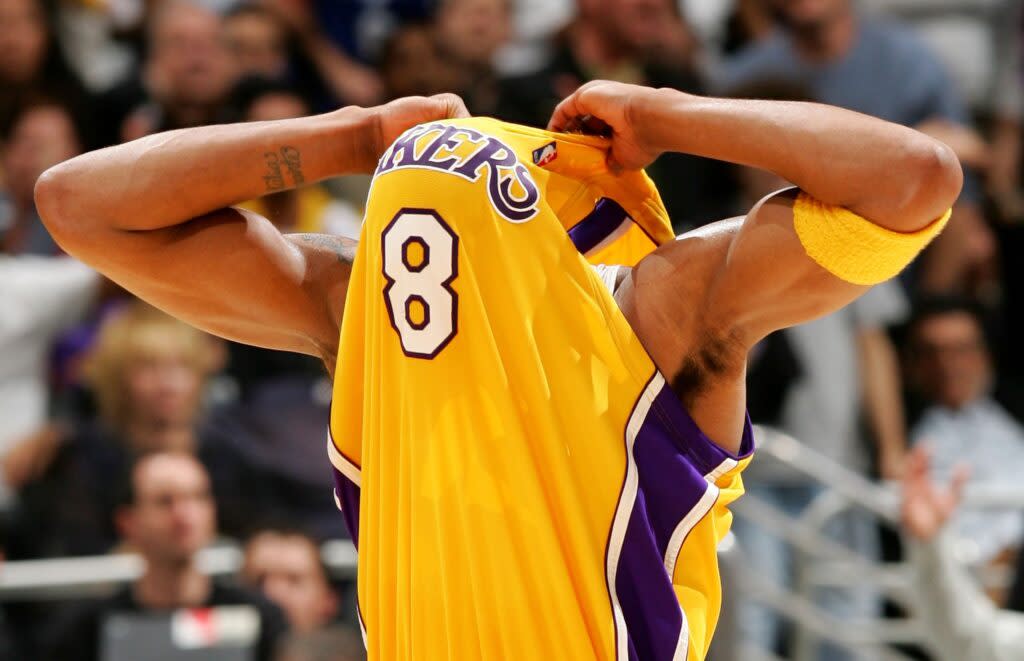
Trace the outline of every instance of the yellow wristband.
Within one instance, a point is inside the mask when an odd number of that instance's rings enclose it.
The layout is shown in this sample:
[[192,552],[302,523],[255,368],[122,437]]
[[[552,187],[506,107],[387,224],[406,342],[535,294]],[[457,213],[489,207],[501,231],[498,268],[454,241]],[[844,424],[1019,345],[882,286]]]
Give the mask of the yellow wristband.
[[818,264],[844,281],[859,285],[874,285],[894,277],[909,264],[930,241],[941,232],[949,219],[952,210],[947,210],[943,215],[922,229],[911,233],[900,233],[880,226],[844,208],[825,204],[801,191],[793,205],[794,228],[807,254]]

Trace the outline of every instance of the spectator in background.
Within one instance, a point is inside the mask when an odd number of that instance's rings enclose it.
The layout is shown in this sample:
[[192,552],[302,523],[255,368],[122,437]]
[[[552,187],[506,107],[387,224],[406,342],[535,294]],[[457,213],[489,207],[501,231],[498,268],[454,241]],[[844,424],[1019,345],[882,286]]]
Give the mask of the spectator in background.
[[286,637],[281,645],[276,661],[364,661],[367,657],[365,646],[359,634],[349,629],[334,628],[303,634],[293,634]]
[[34,185],[40,174],[45,170],[80,153],[81,145],[74,122],[68,110],[59,103],[41,101],[24,106],[12,116],[9,131],[0,134],[3,139],[0,161],[5,182],[5,190],[0,191],[0,253],[15,255],[20,254],[53,255],[61,252],[38,217],[34,200]]
[[332,98],[331,106],[352,104],[359,105],[373,105],[380,102],[382,90],[380,79],[375,71],[348,55],[347,51],[331,40],[324,31],[322,22],[317,20],[311,2],[304,0],[265,0],[264,5],[274,11],[289,27],[298,52],[307,60]]
[[41,96],[58,100],[77,112],[76,120],[83,122],[89,119],[90,100],[84,87],[69,67],[56,40],[42,0],[0,0],[0,69],[0,135],[7,133],[15,116],[24,104]]
[[917,592],[918,613],[922,616],[929,647],[938,661],[1017,661],[1024,647],[1024,615],[998,610],[976,586],[967,572],[957,563],[952,551],[949,538],[943,531],[958,506],[968,473],[958,472],[949,488],[943,489],[937,487],[930,476],[930,458],[926,448],[918,447],[910,453],[904,478],[902,521],[904,531],[911,540],[912,561],[917,574],[914,584]]
[[3,137],[0,164],[7,190],[0,192],[0,280],[3,284],[0,299],[0,475],[0,510],[10,505],[10,497],[44,467],[55,450],[61,433],[57,427],[46,423],[50,407],[49,370],[50,351],[58,336],[86,316],[100,291],[100,278],[90,269],[69,258],[51,256],[60,252],[36,214],[33,196],[34,184],[41,171],[80,152],[73,120],[63,106],[46,101],[20,107]]
[[512,28],[512,0],[441,0],[434,19],[434,37],[441,56],[455,72],[456,83],[450,90],[461,95],[471,113],[479,115],[493,115],[497,109],[499,97],[498,78],[495,69],[495,59],[498,52],[509,40]]
[[[658,87],[668,87],[688,92],[701,93],[704,86],[696,67],[696,44],[672,0],[578,0],[578,17],[559,35],[551,60],[538,73],[502,80],[497,115],[501,119],[536,126],[545,126],[556,104],[585,82],[599,78]],[[660,157],[648,170],[659,188],[676,230],[680,232],[710,220],[728,217],[734,205],[734,188],[727,165],[693,156],[673,154]]]
[[[908,380],[916,395],[922,399],[923,413],[910,431],[913,444],[927,443],[932,449],[937,479],[949,480],[957,464],[966,464],[971,469],[971,482],[991,486],[1019,486],[1024,469],[1024,428],[994,399],[995,377],[981,318],[974,305],[955,299],[932,299],[921,302],[909,323],[906,356]],[[980,562],[1000,562],[1004,550],[1020,545],[1024,524],[1020,511],[987,509],[982,511],[962,511],[953,518],[950,528],[954,534],[975,544]]]
[[733,55],[749,45],[770,35],[775,28],[775,11],[772,0],[679,0],[683,13],[691,23],[697,35],[708,50],[706,59],[711,67],[720,63],[720,58]]
[[12,495],[48,464],[62,434],[56,426],[46,424],[49,405],[47,369],[50,348],[55,338],[65,329],[77,322],[90,307],[99,289],[99,275],[70,257],[7,256],[0,252],[0,342],[0,510],[10,507]]
[[400,26],[426,21],[435,5],[435,0],[299,0],[292,5],[302,8],[320,28],[333,44],[362,61],[372,61],[378,54],[381,47],[391,33]]
[[226,13],[223,20],[223,33],[228,50],[234,59],[234,65],[240,76],[258,76],[269,79],[282,79],[287,76],[289,67],[289,53],[288,48],[289,32],[287,26],[274,11],[263,4],[251,2],[238,2]]
[[382,91],[381,82],[376,72],[354,60],[327,39],[318,26],[304,3],[287,0],[266,0],[262,3],[244,0],[235,4],[224,17],[224,36],[240,75],[251,75],[286,81],[313,103],[317,110],[327,110],[346,104],[371,105],[379,102]]
[[424,23],[411,23],[396,29],[382,47],[378,65],[384,87],[384,97],[389,100],[409,96],[429,96],[455,89],[460,82],[439,53],[431,25]]
[[261,528],[251,536],[245,546],[241,577],[244,582],[261,593],[283,610],[293,631],[302,635],[330,627],[338,614],[339,600],[329,580],[328,572],[322,561],[318,541],[296,528]]
[[[200,608],[243,607],[258,624],[249,630],[247,643],[255,652],[254,657],[260,661],[271,661],[275,645],[286,629],[284,618],[279,610],[261,597],[239,589],[216,583],[196,566],[197,553],[213,541],[216,515],[209,478],[201,464],[190,454],[162,451],[141,456],[125,469],[117,513],[118,532],[125,545],[142,557],[146,569],[141,577],[99,604],[93,604],[66,620],[53,638],[49,658],[65,661],[90,661],[99,659],[100,646],[111,642],[105,631],[105,623],[115,616],[146,614],[169,617],[180,609]],[[215,612],[207,621],[217,623]]]
[[907,25],[945,66],[959,93],[976,116],[983,119],[990,117],[1009,101],[1019,110],[1018,101],[1011,98],[1017,91],[1012,89],[1013,69],[1019,69],[1019,63],[1013,60],[1019,55],[1013,41],[1020,39],[1020,0],[944,0],[938,3],[931,0],[860,0],[863,10],[872,13],[883,13]]
[[[968,115],[955,86],[935,57],[911,33],[888,22],[859,17],[851,0],[773,0],[782,24],[778,32],[750,46],[725,63],[717,74],[716,86],[723,94],[765,79],[787,81],[805,86],[818,101],[854,110],[921,130],[947,142],[966,166],[983,166],[987,159],[987,146],[968,126]],[[980,291],[991,282],[995,251],[994,241],[977,205],[978,188],[969,181],[948,228],[921,260],[917,275],[920,286],[930,291]]]
[[165,130],[217,123],[225,119],[225,103],[236,75],[233,61],[228,52],[222,34],[221,19],[216,13],[187,0],[165,0],[154,7],[149,17],[146,31],[147,49],[140,76],[124,83],[105,95],[103,121],[99,127],[104,144],[114,144]]
[[202,396],[206,379],[220,362],[219,347],[210,337],[144,304],[136,303],[106,318],[86,367],[87,379],[96,396],[100,414],[95,421],[79,424],[59,438],[56,451],[37,479],[24,486],[12,525],[10,552],[22,558],[105,553],[117,541],[113,523],[114,496],[105,484],[138,454],[159,450],[194,453],[211,473],[225,532],[240,534],[246,527],[251,513],[262,507],[260,480],[246,464],[231,439],[215,434],[202,424]]

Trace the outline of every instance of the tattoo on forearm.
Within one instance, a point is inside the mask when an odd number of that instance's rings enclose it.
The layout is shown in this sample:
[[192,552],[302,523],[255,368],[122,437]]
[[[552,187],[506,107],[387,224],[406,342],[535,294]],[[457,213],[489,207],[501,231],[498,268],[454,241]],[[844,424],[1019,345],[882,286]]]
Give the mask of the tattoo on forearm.
[[307,244],[333,252],[337,257],[340,263],[346,265],[351,266],[354,261],[355,256],[358,245],[358,241],[345,237],[333,235],[308,233],[301,233],[292,235],[297,239]]
[[263,177],[268,192],[285,189],[285,184],[281,169],[280,161],[276,152],[264,152],[264,159],[269,171]]
[[285,165],[288,169],[293,179],[296,186],[303,184],[305,180],[301,168],[301,154],[297,148],[290,146],[284,146],[280,149]]
[[302,172],[301,153],[296,147],[286,145],[280,148],[280,156],[277,152],[269,151],[264,153],[263,157],[269,171],[263,176],[267,192],[282,190],[286,187],[285,177],[282,171],[282,164],[288,171],[295,186],[301,185],[306,181]]

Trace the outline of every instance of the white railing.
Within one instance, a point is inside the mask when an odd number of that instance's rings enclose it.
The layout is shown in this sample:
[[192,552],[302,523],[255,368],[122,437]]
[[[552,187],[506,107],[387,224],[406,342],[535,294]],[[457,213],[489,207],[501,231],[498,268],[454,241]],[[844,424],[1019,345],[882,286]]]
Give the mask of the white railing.
[[[796,626],[796,660],[812,661],[817,642],[824,641],[887,661],[905,661],[908,657],[887,647],[897,643],[926,643],[925,636],[915,620],[888,620],[880,618],[856,622],[839,622],[816,606],[811,596],[817,587],[860,588],[867,586],[913,612],[911,568],[905,564],[882,565],[838,543],[823,532],[832,519],[852,509],[867,512],[880,522],[898,522],[899,491],[896,486],[874,483],[823,456],[789,436],[768,428],[756,427],[759,461],[780,461],[822,487],[822,493],[796,518],[747,493],[735,509],[737,516],[769,529],[798,555],[801,566],[796,587],[779,586],[751,570],[733,536],[720,549],[725,598],[721,622],[712,657],[715,661],[774,661],[771,652],[754,648],[740,638],[735,607],[742,600],[757,600]],[[130,554],[8,562],[0,565],[0,601],[15,599],[65,599],[101,593],[138,577],[143,569],[141,558]],[[243,556],[237,544],[211,546],[200,553],[199,568],[210,575],[233,575],[239,570]],[[965,493],[965,508],[1024,508],[1024,489],[1004,490],[972,488]],[[349,541],[330,541],[322,546],[323,560],[334,576],[348,580],[355,576],[357,553]]]
[[[135,554],[124,554],[6,562],[0,566],[0,601],[14,599],[65,599],[102,593],[117,585],[130,582],[140,575],[144,567],[142,559]],[[234,575],[241,568],[242,554],[240,548],[233,544],[219,544],[199,552],[198,564],[201,571],[214,576]],[[338,540],[325,542],[321,548],[323,561],[334,577],[341,578],[354,578],[356,569],[356,552],[351,542]]]
[[[794,657],[797,661],[817,661],[819,643],[827,642],[855,653],[855,658],[908,661],[912,658],[890,646],[902,643],[915,643],[927,648],[927,635],[914,617],[913,568],[906,563],[884,564],[866,557],[826,536],[826,526],[839,516],[853,510],[865,513],[881,523],[899,525],[899,485],[874,483],[781,432],[763,427],[755,427],[759,456],[756,461],[778,461],[800,474],[811,484],[821,488],[820,494],[797,516],[790,515],[748,493],[734,508],[735,515],[770,532],[787,545],[796,558],[797,572],[794,586],[780,586],[751,569],[738,542],[727,545],[720,550],[725,595],[722,618],[732,630],[727,638],[716,636],[715,661],[742,661],[774,658],[768,650],[757,649],[741,639],[736,605],[747,599],[760,603],[795,626]],[[869,590],[903,607],[911,615],[906,619],[865,618],[854,622],[837,620],[815,604],[812,595],[821,588]],[[1024,508],[1024,489],[999,489],[972,487],[966,490],[962,507],[975,509],[998,508]],[[962,560],[970,561],[969,553],[960,555]]]

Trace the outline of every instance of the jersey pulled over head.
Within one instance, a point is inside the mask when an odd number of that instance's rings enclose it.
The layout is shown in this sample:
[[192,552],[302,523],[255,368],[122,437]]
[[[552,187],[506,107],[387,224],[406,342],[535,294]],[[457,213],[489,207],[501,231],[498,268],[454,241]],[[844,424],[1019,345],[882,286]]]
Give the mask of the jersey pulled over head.
[[656,187],[643,171],[613,175],[606,166],[608,142],[600,138],[570,134],[557,134],[482,118],[423,124],[407,131],[382,155],[374,176],[401,169],[422,169],[446,172],[472,182],[485,181],[490,205],[501,217],[513,223],[529,222],[543,208],[561,223],[579,249],[591,262],[633,265],[655,247],[673,238],[672,228]]
[[375,174],[345,303],[328,444],[339,504],[359,551],[358,602],[370,659],[701,659],[704,655],[718,614],[720,591],[715,548],[730,524],[726,507],[742,490],[739,475],[753,447],[748,425],[741,456],[730,457],[702,434],[657,370],[591,264],[634,264],[673,235],[656,189],[643,172],[613,174],[606,169],[607,142],[599,138],[549,133],[476,117],[421,125],[405,133],[382,155]]

